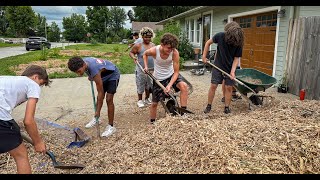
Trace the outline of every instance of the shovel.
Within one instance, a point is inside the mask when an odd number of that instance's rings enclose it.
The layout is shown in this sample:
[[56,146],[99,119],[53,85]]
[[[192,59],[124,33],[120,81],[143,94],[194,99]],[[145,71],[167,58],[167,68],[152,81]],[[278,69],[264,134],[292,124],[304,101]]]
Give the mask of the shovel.
[[[65,169],[83,169],[85,166],[81,164],[72,164],[68,165],[61,163],[57,161],[56,160],[55,156],[52,151],[47,150],[46,153],[51,159],[53,164],[54,168]],[[21,133],[22,138],[28,142],[29,143],[33,145],[33,143],[30,137],[26,134],[22,132]]]
[[[252,90],[252,93],[256,95],[257,93],[252,89],[242,82],[236,78],[234,78],[234,82],[235,81],[239,84],[244,86],[250,90],[251,92]],[[207,61],[208,64],[217,69],[221,72],[226,75],[231,79],[231,75],[227,73],[218,67],[211,63],[212,62]]]
[[[190,114],[194,114],[194,113],[186,109],[184,109],[180,107],[179,106],[179,105],[174,95],[170,92],[168,94],[172,99],[174,101],[174,105],[172,102],[172,107],[180,112],[188,113]],[[142,71],[146,72],[148,76],[152,78],[157,84],[158,85],[160,86],[163,91],[167,90],[166,89],[159,81],[160,80],[158,80],[148,71],[144,71],[144,70],[140,64],[141,63],[137,63],[139,67]]]
[[[93,81],[90,81],[91,85],[92,95],[93,100],[94,110],[96,113],[96,103],[94,91],[93,85]],[[98,117],[95,117],[96,122],[97,136],[101,141],[100,130],[99,121]]]

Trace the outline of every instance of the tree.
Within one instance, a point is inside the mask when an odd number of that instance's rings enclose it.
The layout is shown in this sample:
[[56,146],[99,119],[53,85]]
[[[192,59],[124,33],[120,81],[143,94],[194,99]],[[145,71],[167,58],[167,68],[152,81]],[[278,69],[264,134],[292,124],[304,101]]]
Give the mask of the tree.
[[110,29],[110,35],[112,35],[113,39],[114,42],[118,42],[121,41],[121,36],[123,35],[121,30],[123,29],[123,25],[125,24],[126,16],[125,10],[124,9],[119,7],[120,6],[111,6],[110,12],[112,21],[111,20]]
[[6,10],[6,6],[0,6],[0,35],[5,35],[6,31],[9,26],[9,23],[5,15]]
[[85,17],[81,15],[76,15],[78,14],[74,13],[70,16],[72,17],[63,17],[63,21],[62,23],[65,30],[63,33],[64,36],[66,40],[71,41],[77,42],[84,41],[86,37],[87,31],[86,32],[87,24],[85,20]]
[[130,21],[131,24],[133,22],[131,21],[136,21],[132,10],[129,10],[127,13],[127,15]]
[[98,41],[99,42],[106,42],[107,37],[109,33],[109,29],[111,21],[111,15],[109,10],[107,6],[88,6],[86,12],[87,19],[88,25],[87,31],[92,34],[92,38]]
[[52,42],[59,42],[60,40],[60,29],[57,24],[53,21],[49,28],[48,35],[48,40]]
[[42,16],[38,13],[37,12],[36,18],[35,25],[36,23],[35,27],[36,33],[37,36],[46,37],[46,32],[44,31],[46,31],[48,26],[46,22],[46,17],[44,16]]
[[10,33],[15,36],[18,37],[23,37],[27,36],[31,29],[35,27],[36,17],[34,12],[31,6],[7,6],[6,8],[5,15],[9,22]]
[[186,11],[191,9],[195,7],[196,6],[136,6],[134,7],[133,8],[134,12],[136,21],[143,22],[157,22],[168,18]]

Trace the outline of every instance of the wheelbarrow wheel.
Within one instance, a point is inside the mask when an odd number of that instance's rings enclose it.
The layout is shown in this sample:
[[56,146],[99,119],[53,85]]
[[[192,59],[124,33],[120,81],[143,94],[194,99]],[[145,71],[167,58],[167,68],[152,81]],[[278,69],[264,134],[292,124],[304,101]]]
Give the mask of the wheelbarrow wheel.
[[262,101],[258,96],[253,94],[253,96],[252,94],[249,98],[251,102],[255,105],[262,105]]
[[169,99],[166,103],[166,106],[171,114],[174,116],[178,115],[177,114],[175,106],[175,101],[173,99]]

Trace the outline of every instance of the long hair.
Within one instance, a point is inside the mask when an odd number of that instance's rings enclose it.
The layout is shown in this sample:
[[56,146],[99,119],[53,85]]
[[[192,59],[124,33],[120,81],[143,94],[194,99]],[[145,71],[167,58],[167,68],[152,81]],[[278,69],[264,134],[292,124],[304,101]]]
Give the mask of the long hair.
[[237,22],[233,21],[226,24],[224,29],[225,33],[225,39],[226,43],[231,45],[234,46],[238,46],[243,47],[244,43],[244,34],[243,30],[239,25]]

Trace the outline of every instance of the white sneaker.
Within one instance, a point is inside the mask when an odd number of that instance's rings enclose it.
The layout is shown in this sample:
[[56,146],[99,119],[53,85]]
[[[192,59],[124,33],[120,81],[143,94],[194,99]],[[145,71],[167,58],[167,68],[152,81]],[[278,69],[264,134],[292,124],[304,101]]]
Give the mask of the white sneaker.
[[141,100],[140,99],[137,103],[138,107],[141,108],[145,106],[143,101]]
[[108,125],[105,130],[101,135],[103,137],[107,137],[111,135],[115,132],[116,132],[116,128],[110,125]]
[[[96,125],[96,119],[94,116],[91,121],[88,123],[87,123],[85,127],[88,128],[90,128]],[[98,121],[100,125],[101,123],[101,122],[99,118]]]
[[152,104],[150,100],[150,98],[146,99],[145,99],[144,103],[148,105],[151,105]]

